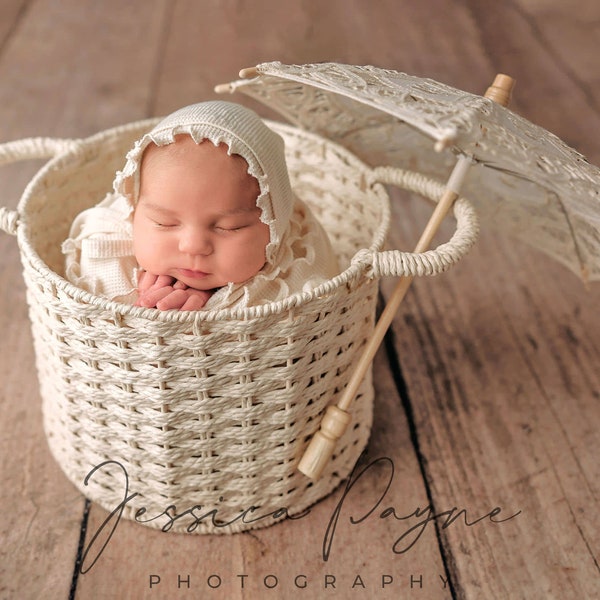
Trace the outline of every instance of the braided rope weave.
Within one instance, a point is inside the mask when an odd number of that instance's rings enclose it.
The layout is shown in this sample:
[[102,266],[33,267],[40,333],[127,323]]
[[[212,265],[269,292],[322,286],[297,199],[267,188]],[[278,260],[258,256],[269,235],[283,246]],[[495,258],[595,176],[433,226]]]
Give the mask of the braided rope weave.
[[[457,230],[450,241],[439,246],[434,250],[430,250],[420,253],[402,252],[397,250],[371,253],[369,257],[375,277],[394,275],[431,276],[446,271],[464,257],[474,244],[479,230],[478,219],[470,204],[462,197],[455,202],[453,209],[457,224]],[[419,173],[388,167],[378,167],[373,170],[373,176],[378,180],[419,194],[438,202],[446,189],[444,185]]]
[[[118,304],[80,290],[64,279],[60,246],[76,213],[98,201],[107,191],[128,147],[153,124],[152,120],[106,131],[63,147],[44,145],[46,153],[58,153],[29,183],[16,212],[3,210],[1,226],[19,237],[43,405],[44,423],[50,449],[68,477],[86,496],[111,511],[124,500],[126,472],[129,493],[135,495],[124,507],[123,516],[166,530],[199,533],[226,533],[265,526],[288,515],[298,514],[329,493],[347,476],[367,443],[372,420],[373,392],[370,372],[364,380],[353,405],[354,425],[344,434],[327,469],[318,481],[310,482],[295,468],[326,407],[343,389],[373,329],[379,275],[414,269],[430,273],[445,268],[446,259],[424,261],[405,256],[395,259],[382,250],[390,220],[388,197],[379,179],[388,181],[386,173],[373,171],[341,147],[293,127],[270,123],[285,139],[293,191],[310,205],[329,233],[344,271],[312,292],[295,295],[282,302],[235,311],[161,311]],[[26,140],[17,150],[0,146],[0,163],[26,154]],[[459,207],[457,215],[473,236],[472,222]]]

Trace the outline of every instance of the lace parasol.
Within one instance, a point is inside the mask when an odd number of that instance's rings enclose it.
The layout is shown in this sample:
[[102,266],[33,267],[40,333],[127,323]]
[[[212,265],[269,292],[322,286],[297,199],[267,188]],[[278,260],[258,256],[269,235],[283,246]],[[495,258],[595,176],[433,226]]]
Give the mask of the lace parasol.
[[459,154],[470,157],[473,164],[461,190],[472,200],[482,223],[511,234],[548,254],[588,281],[600,280],[600,170],[555,136],[489,99],[452,88],[439,82],[371,66],[359,66],[330,63],[292,65],[270,62],[240,72],[248,78],[218,87],[220,91],[240,91],[263,102],[283,115],[292,123],[342,144],[372,166],[384,164],[413,170],[444,180]]

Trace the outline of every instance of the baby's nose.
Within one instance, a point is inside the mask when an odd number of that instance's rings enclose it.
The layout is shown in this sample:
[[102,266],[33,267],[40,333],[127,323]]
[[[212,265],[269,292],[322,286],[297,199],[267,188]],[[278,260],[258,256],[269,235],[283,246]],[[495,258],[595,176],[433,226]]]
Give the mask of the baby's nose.
[[206,255],[211,254],[213,249],[210,237],[207,233],[195,230],[191,230],[182,233],[179,242],[179,249],[182,253],[194,255]]

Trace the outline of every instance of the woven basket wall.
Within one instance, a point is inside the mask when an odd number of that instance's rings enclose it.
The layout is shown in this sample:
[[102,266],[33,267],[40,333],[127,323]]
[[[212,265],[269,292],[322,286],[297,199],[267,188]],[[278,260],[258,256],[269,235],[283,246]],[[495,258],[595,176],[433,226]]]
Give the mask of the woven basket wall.
[[389,223],[388,198],[381,184],[375,183],[370,170],[343,148],[296,128],[270,123],[285,139],[294,192],[309,203],[327,230],[343,266],[343,273],[311,293],[295,296],[284,302],[242,311],[165,312],[117,304],[85,293],[62,279],[63,259],[59,248],[76,213],[102,199],[131,144],[154,123],[150,121],[110,130],[76,143],[45,166],[28,185],[19,207],[18,238],[23,262],[47,437],[52,453],[70,480],[89,498],[112,512],[129,493],[122,515],[165,530],[201,533],[227,533],[269,525],[287,514],[296,515],[332,491],[351,470],[367,442],[372,419],[373,392],[370,375],[365,379],[352,409],[353,424],[337,445],[336,453],[320,479],[311,482],[295,468],[326,407],[344,386],[373,328],[378,279],[366,277],[364,265],[350,261],[359,249],[381,250]]

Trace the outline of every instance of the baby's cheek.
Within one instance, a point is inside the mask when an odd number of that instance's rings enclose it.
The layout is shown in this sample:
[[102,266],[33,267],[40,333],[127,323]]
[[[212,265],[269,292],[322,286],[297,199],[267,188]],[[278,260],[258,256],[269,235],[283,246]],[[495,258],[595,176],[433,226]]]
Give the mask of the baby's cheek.
[[143,250],[144,246],[143,242],[145,237],[145,233],[143,229],[139,224],[135,214],[134,216],[132,232],[132,236],[134,255],[139,264],[143,256]]
[[248,274],[247,277],[251,277],[255,275],[264,267],[266,260],[264,249],[257,249],[250,258],[247,254],[248,258],[246,269]]
[[248,246],[245,246],[241,249],[229,250],[221,256],[222,273],[227,281],[235,283],[239,283],[243,282],[257,274],[264,264],[264,256],[259,255]]
[[154,273],[159,273],[159,259],[161,254],[157,245],[153,243],[146,237],[138,237],[136,240],[134,237],[134,253],[136,260],[141,267],[147,271]]

